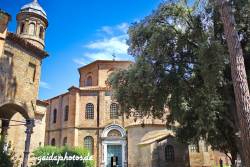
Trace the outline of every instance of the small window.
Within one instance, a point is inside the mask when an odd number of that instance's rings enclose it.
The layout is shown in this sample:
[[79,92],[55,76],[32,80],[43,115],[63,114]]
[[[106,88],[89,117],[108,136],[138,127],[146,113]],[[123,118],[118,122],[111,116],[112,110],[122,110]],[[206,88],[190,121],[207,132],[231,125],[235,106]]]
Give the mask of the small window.
[[88,76],[86,82],[85,81],[85,86],[92,86],[92,77],[90,76]]
[[54,146],[56,145],[56,142],[54,137],[51,141],[51,145]]
[[92,103],[88,103],[86,106],[86,110],[85,117],[87,119],[94,119],[94,105]]
[[4,55],[6,56],[6,61],[7,65],[10,65],[10,67],[13,63],[13,54],[12,53],[8,51],[4,51]]
[[118,104],[114,103],[113,102],[110,106],[110,119],[118,119]]
[[29,34],[31,35],[35,35],[35,25],[36,24],[32,23],[30,24],[29,25]]
[[23,34],[25,30],[25,24],[23,23],[21,23],[20,30],[20,34]]
[[31,63],[29,63],[28,70],[28,74],[27,74],[30,81],[30,83],[31,83],[35,82],[36,76],[36,65]]
[[89,136],[88,136],[84,138],[84,147],[89,150],[92,155],[94,151],[94,141],[93,137]]
[[67,145],[67,137],[64,137],[63,142],[63,146]]
[[165,148],[165,159],[167,162],[172,161],[174,161],[175,157],[174,152],[174,147],[171,145],[167,145]]
[[1,57],[2,62],[0,68],[0,73],[10,73],[8,72],[12,69],[13,65],[13,54],[10,52],[5,50],[4,53],[3,60]]
[[39,38],[44,39],[44,29],[41,25],[39,32]]
[[57,117],[57,109],[54,109],[53,114],[53,123],[56,123]]
[[66,107],[65,105],[64,117],[64,121],[68,121],[69,108],[68,104]]

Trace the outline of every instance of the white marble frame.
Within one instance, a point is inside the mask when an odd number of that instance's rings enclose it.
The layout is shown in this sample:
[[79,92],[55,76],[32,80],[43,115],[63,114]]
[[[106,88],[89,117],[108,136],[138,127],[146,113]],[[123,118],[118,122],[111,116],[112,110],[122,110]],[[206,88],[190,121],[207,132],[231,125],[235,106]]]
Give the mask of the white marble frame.
[[[122,147],[122,167],[126,167],[127,165],[126,148],[127,143],[126,138],[126,133],[125,129],[121,127],[122,126],[116,124],[112,124],[112,125],[107,126],[104,130],[102,134],[102,161],[103,167],[106,167],[107,163],[107,149],[108,145],[121,145]],[[108,134],[111,130],[115,130],[114,129],[119,131],[121,133],[121,137],[119,138],[111,139],[113,138],[108,138]]]

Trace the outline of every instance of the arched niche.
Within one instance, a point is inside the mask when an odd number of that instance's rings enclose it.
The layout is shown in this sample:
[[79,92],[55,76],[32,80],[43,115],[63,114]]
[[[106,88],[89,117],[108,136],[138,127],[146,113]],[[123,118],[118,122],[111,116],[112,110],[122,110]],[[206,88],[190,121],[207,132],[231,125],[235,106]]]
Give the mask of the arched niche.
[[126,130],[124,128],[119,125],[115,124],[110,124],[112,125],[107,126],[104,130],[102,134],[102,138],[106,138],[109,137],[111,131],[112,132],[114,133],[115,132],[116,134],[120,133],[120,135],[119,135],[121,138],[125,138],[126,136]]

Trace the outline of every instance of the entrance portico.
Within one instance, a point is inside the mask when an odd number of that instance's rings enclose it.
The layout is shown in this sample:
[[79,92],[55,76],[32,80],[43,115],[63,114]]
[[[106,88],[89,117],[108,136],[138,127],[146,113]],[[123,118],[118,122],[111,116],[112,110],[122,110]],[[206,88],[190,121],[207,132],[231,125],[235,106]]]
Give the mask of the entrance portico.
[[104,130],[101,137],[102,139],[102,167],[110,167],[111,161],[111,157],[115,156],[118,157],[118,167],[125,167],[127,166],[127,162],[126,151],[127,147],[126,132],[124,128],[123,129],[120,125],[114,124],[110,124],[112,125],[107,126]]

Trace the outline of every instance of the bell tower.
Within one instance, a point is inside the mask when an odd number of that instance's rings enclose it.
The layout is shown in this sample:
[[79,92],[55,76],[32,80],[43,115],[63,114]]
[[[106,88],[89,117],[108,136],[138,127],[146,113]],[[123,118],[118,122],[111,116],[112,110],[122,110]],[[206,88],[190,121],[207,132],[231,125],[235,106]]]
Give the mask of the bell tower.
[[16,18],[17,20],[17,35],[27,40],[34,45],[39,48],[43,50],[45,46],[45,33],[48,26],[48,22],[46,13],[43,8],[42,8],[38,2],[38,0],[33,0],[33,2],[27,4],[22,7]]

